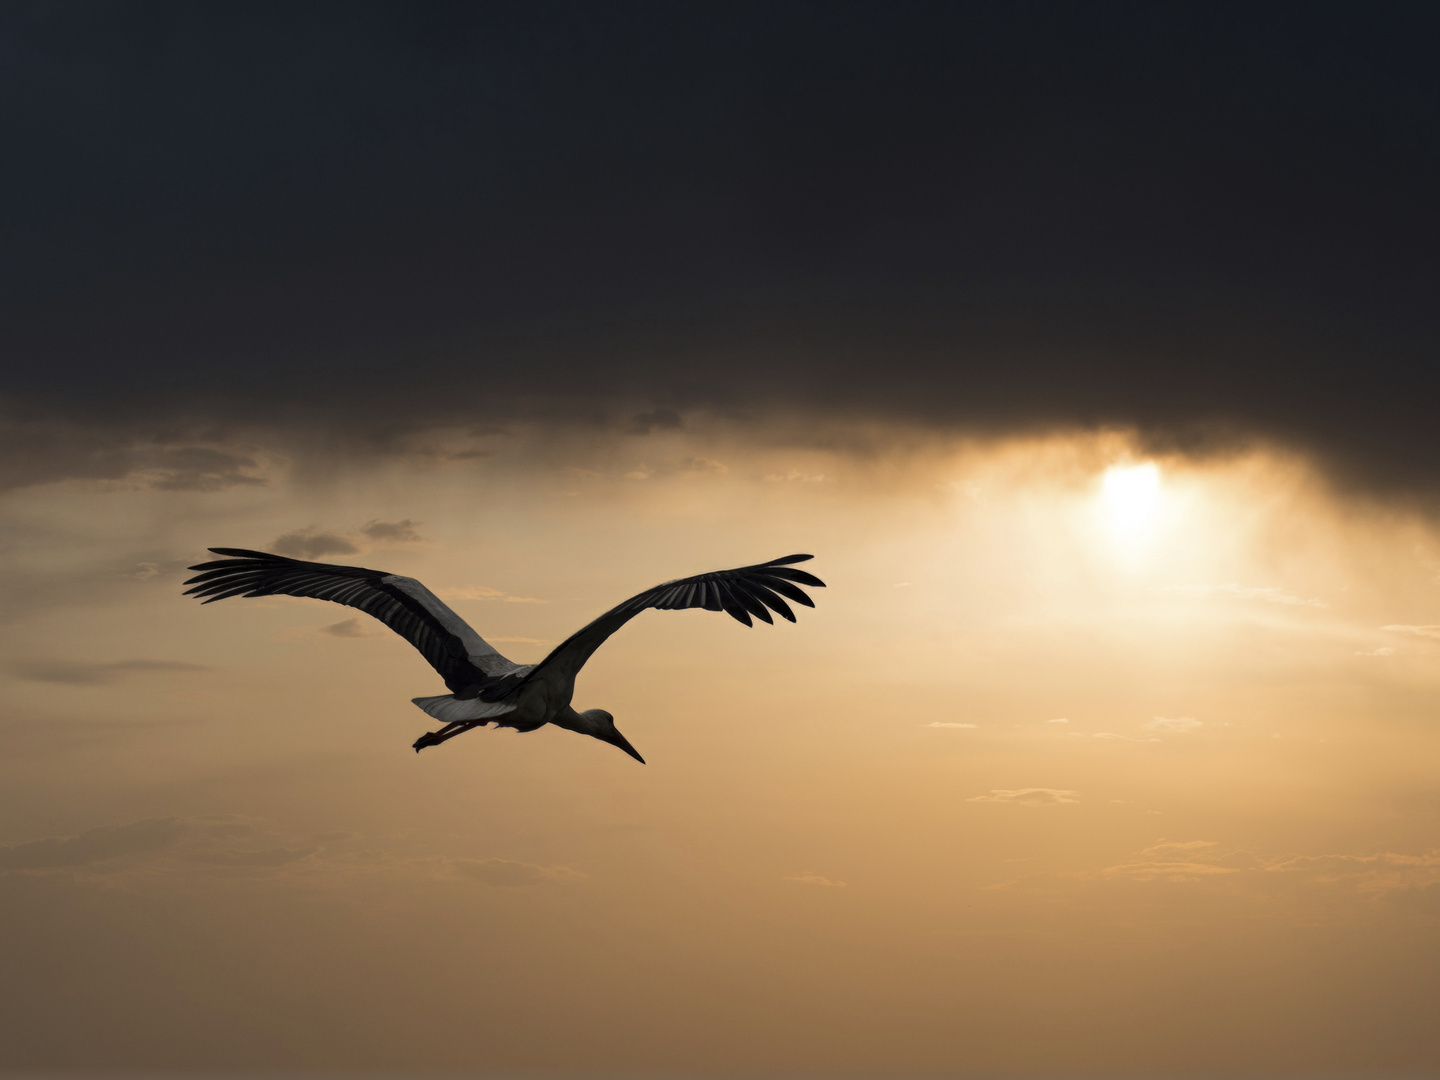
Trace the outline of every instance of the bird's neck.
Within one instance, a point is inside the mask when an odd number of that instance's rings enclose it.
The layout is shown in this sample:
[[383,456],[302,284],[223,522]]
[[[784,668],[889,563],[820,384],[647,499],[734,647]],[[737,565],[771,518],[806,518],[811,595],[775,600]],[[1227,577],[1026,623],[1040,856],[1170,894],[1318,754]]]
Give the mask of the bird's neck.
[[550,722],[555,725],[579,733],[593,736],[597,734],[598,728],[596,724],[575,710],[570,705],[566,705],[557,712]]

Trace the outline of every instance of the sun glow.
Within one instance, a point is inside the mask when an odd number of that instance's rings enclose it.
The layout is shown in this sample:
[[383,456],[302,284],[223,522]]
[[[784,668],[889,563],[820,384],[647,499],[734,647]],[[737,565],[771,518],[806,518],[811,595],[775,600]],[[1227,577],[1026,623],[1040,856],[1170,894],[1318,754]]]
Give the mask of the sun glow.
[[1107,528],[1116,540],[1135,541],[1143,538],[1152,530],[1158,516],[1161,500],[1160,470],[1154,462],[1130,466],[1113,466],[1104,473],[1101,492]]

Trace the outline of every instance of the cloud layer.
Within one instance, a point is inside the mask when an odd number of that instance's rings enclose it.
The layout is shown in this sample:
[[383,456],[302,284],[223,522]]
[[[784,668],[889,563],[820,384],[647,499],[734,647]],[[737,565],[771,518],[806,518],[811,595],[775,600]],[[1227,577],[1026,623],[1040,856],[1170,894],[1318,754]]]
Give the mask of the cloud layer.
[[[1385,488],[1428,486],[1440,463],[1432,431],[1436,174],[1433,64],[1418,47],[1435,29],[1425,8],[1310,9],[1300,30],[1285,8],[1134,7],[1119,19],[1073,7],[860,6],[822,24],[808,5],[763,9],[550,6],[356,5],[307,8],[193,8],[167,15],[165,43],[147,31],[148,7],[24,6],[0,18],[13,111],[0,132],[13,153],[6,205],[16,208],[0,271],[19,299],[5,330],[4,485],[84,477],[178,492],[261,486],[278,457],[391,448],[440,423],[477,428],[525,420],[645,437],[681,431],[704,415],[737,419],[776,412],[977,432],[1130,425],[1161,444],[1205,449],[1253,434],[1314,450],[1340,475]],[[726,464],[693,452],[682,468],[717,475]],[[1194,70],[1207,71],[1212,93],[1194,94]]]

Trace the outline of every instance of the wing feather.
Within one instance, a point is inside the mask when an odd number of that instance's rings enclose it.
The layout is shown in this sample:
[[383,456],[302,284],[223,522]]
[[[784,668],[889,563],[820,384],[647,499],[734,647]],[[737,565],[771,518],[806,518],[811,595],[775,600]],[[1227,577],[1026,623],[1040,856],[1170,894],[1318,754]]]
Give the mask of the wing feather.
[[771,609],[792,623],[796,622],[796,618],[792,610],[785,601],[769,588],[757,584],[754,588],[755,594]]
[[787,581],[772,577],[766,581],[766,586],[788,599],[809,607],[814,607],[813,601],[801,589]]
[[664,583],[624,601],[557,646],[527,677],[534,678],[551,672],[572,678],[600,645],[627,622],[648,608],[670,610],[694,608],[725,612],[746,626],[753,626],[752,616],[772,625],[771,609],[793,623],[796,616],[784,599],[814,608],[813,601],[798,585],[823,588],[825,583],[813,575],[791,568],[789,564],[810,560],[811,555],[792,555],[766,563],[708,573]]
[[302,561],[249,549],[211,548],[213,553],[228,557],[190,567],[198,573],[184,583],[192,587],[185,591],[207,603],[236,596],[255,597],[281,595],[316,598],[349,606],[375,618],[409,641],[442,677],[453,693],[473,697],[477,688],[488,688],[530,670],[507,660],[418,581],[367,568]]
[[814,576],[806,572],[786,567],[777,567],[770,570],[770,576],[775,577],[813,587],[824,587],[824,583]]

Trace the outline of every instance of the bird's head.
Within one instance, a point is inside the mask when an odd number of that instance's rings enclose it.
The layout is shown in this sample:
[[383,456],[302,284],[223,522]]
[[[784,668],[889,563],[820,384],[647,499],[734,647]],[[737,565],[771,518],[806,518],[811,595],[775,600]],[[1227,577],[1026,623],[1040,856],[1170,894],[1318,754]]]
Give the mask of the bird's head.
[[645,763],[643,758],[616,728],[612,714],[602,709],[591,709],[579,714],[588,729],[587,733],[598,739],[614,745],[643,764]]

